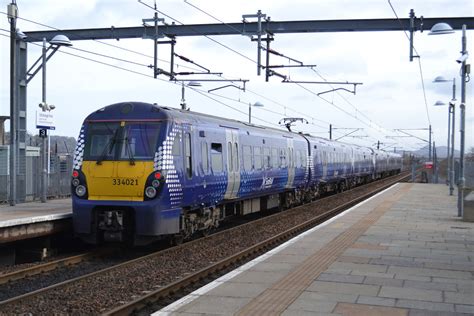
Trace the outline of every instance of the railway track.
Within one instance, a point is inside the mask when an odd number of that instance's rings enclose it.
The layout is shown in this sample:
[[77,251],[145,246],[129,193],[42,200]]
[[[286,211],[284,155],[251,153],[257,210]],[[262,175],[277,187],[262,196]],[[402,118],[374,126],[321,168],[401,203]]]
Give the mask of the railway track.
[[0,285],[19,280],[29,277],[41,274],[47,272],[52,271],[59,268],[77,264],[84,261],[94,257],[98,256],[99,254],[95,252],[87,252],[82,254],[81,254],[59,259],[49,262],[31,266],[26,268],[2,274],[0,274]]
[[[388,178],[372,184],[378,187],[369,189],[364,186],[336,196],[331,196],[310,204],[304,205],[288,211],[275,214],[256,221],[172,248],[136,259],[26,294],[0,302],[0,314],[21,313],[41,314],[46,313],[103,313],[113,315],[129,314],[141,309],[150,304],[167,298],[173,294],[180,293],[185,294],[204,279],[209,278],[228,268],[255,257],[350,207],[408,176],[406,174]],[[350,195],[358,191],[356,199]]]

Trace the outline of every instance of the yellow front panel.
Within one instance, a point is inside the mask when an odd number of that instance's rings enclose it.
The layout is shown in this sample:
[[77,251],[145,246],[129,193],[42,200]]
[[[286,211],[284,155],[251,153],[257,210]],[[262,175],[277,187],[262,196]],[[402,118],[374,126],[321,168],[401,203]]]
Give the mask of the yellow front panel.
[[145,183],[148,176],[153,170],[153,162],[136,162],[133,166],[127,161],[104,161],[99,165],[94,161],[84,161],[82,169],[86,177],[89,196],[89,200],[114,200],[137,201],[143,201],[143,196]]

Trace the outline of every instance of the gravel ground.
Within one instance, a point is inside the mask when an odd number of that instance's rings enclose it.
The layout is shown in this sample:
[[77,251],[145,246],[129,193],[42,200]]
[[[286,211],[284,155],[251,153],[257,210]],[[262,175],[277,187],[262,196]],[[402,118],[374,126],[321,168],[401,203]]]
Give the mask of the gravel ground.
[[186,243],[179,247],[171,248],[146,259],[76,282],[65,287],[57,288],[45,294],[22,299],[21,303],[5,305],[0,305],[0,314],[21,314],[25,313],[40,314],[98,314],[135,299],[205,267],[215,262],[223,259],[271,237],[305,221],[323,212],[383,185],[388,180],[383,180],[376,183],[362,187],[281,213],[271,217],[218,234],[212,235],[197,242]]

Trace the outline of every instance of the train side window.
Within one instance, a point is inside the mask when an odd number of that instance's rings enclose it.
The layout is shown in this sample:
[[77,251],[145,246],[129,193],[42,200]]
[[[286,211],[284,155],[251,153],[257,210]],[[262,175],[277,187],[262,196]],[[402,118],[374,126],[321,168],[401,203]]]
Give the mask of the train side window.
[[186,133],[185,136],[185,166],[187,177],[190,178],[192,177],[192,172],[193,172],[192,168],[192,164],[191,145],[191,137],[190,133]]
[[262,152],[261,147],[254,147],[254,168],[257,170],[261,170],[262,168]]
[[264,168],[266,169],[270,169],[271,164],[271,160],[270,149],[265,147],[263,150],[264,162]]
[[209,156],[207,142],[202,142],[201,145],[202,163],[203,171],[206,175],[208,173],[209,169],[208,158],[209,160],[208,154]]
[[251,147],[249,146],[243,146],[242,148],[243,162],[243,166],[245,171],[250,171],[252,168],[252,162],[251,157],[252,159],[252,154]]
[[280,164],[281,168],[285,168],[287,165],[287,160],[286,162],[287,156],[287,150],[285,149],[280,149]]
[[293,164],[293,148],[288,148],[288,166],[289,168],[293,168],[294,167]]
[[238,160],[239,154],[239,147],[237,143],[235,143],[234,146],[233,161],[234,171],[239,171],[240,169],[239,158]]
[[277,168],[278,166],[278,150],[276,148],[272,148],[271,152],[272,162],[272,166],[273,168]]
[[222,144],[218,143],[212,143],[211,146],[211,164],[213,172],[222,172],[223,170],[222,151]]
[[228,167],[227,167],[229,172],[233,171],[233,167],[232,162],[233,164],[232,153],[232,143],[230,142],[228,142],[228,149],[227,153],[228,153],[227,161]]
[[174,141],[172,149],[172,154],[175,156],[180,156],[181,152],[181,137],[179,133],[177,133],[174,139]]

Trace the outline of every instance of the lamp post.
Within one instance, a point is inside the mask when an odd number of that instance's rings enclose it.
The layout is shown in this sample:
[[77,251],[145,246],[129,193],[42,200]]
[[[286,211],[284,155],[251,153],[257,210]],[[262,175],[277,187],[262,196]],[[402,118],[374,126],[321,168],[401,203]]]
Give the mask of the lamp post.
[[[42,102],[39,104],[43,111],[51,111],[55,106],[46,104],[46,63],[61,46],[72,46],[70,41],[65,35],[55,35],[50,42],[50,46],[46,49],[46,39],[43,39],[43,47],[42,54],[30,68],[26,73],[25,78],[18,78],[16,66],[11,75],[12,87],[11,97],[13,106],[11,108],[11,122],[15,122],[19,116],[18,99],[17,92],[22,81],[24,88],[42,68],[43,69]],[[10,158],[10,166],[14,166],[10,168],[10,205],[15,206],[17,198],[16,179],[16,174],[18,167],[18,157],[17,153],[19,146],[19,139],[12,136]],[[41,201],[46,203],[47,173],[48,160],[46,157],[46,147],[45,139],[43,139],[42,162]],[[14,123],[11,127],[11,134],[15,136],[18,131],[18,124]],[[40,136],[47,137],[47,130],[43,128],[40,132]],[[12,44],[12,55],[14,56],[16,53],[17,46]],[[17,31],[18,37],[23,41],[26,37]],[[48,55],[48,50],[52,50]],[[50,125],[45,128],[50,128]]]
[[[461,64],[461,92],[460,115],[460,155],[459,172],[458,195],[458,216],[462,218],[464,210],[464,186],[465,182],[464,173],[464,163],[465,141],[465,114],[466,92],[466,81],[469,67],[466,64],[468,57],[466,33],[466,27],[465,23],[462,27],[462,45],[461,56],[455,61]],[[453,29],[446,23],[437,23],[432,28],[429,34],[432,35],[454,33]]]
[[[58,50],[60,46],[72,46],[72,45],[67,37],[63,35],[56,35],[50,42],[51,45],[47,48],[47,42],[45,38],[43,38],[43,43],[42,54],[41,59],[42,63],[40,67],[42,68],[42,101],[39,105],[43,112],[49,112],[55,109],[55,106],[47,103],[46,98],[46,64],[48,59]],[[44,203],[47,201],[47,194],[49,170],[49,158],[48,141],[49,143],[47,128],[42,128],[39,133],[42,140],[42,174],[41,197],[41,202]],[[48,57],[47,54],[48,50],[52,48],[53,49],[52,53]],[[32,75],[27,81],[28,82],[32,79]]]
[[193,87],[200,87],[201,85],[200,83],[195,81],[191,81],[186,84],[185,84],[183,80],[181,83],[181,108],[182,110],[186,110],[185,93],[185,88],[186,86]]
[[17,166],[17,154],[18,144],[17,131],[18,127],[17,120],[19,112],[17,105],[18,101],[16,97],[18,80],[17,77],[17,36],[16,25],[18,10],[16,3],[13,1],[7,8],[10,25],[10,135],[9,158],[9,181],[10,181],[9,185],[10,205],[15,207],[17,200],[17,184],[16,180]]
[[[455,77],[452,80],[452,99],[448,106],[448,125],[447,158],[448,162],[447,175],[449,187],[449,191],[450,195],[453,195],[454,187],[454,176],[455,174],[454,167],[455,127],[455,104],[456,98],[455,94],[456,92],[456,88]],[[437,76],[433,82],[435,83],[450,82],[450,80],[446,79],[442,76]],[[433,105],[438,106],[443,106],[446,104],[442,101],[438,101]]]
[[263,107],[265,106],[261,103],[257,101],[258,102],[256,102],[253,104],[249,103],[249,124],[251,124],[251,108],[254,107]]

